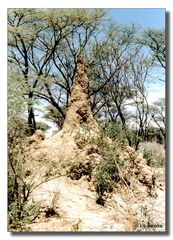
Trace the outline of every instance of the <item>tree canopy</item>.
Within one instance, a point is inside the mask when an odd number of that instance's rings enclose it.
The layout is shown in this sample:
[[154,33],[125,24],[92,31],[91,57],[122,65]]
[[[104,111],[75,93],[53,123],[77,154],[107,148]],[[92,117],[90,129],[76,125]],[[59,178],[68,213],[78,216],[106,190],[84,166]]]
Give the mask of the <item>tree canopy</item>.
[[[58,124],[60,129],[64,121],[71,93],[71,89],[76,71],[77,57],[82,51],[88,63],[88,73],[90,82],[89,89],[91,103],[93,114],[98,121],[110,121],[122,124],[124,130],[130,146],[133,141],[128,132],[126,127],[131,126],[135,132],[136,139],[145,138],[146,132],[149,122],[149,113],[150,109],[147,97],[147,83],[152,80],[152,71],[155,66],[165,69],[166,65],[165,40],[165,33],[163,29],[147,29],[143,31],[138,27],[134,25],[124,25],[116,22],[108,18],[107,14],[107,10],[101,9],[8,9],[8,43],[9,89],[8,93],[9,99],[9,116],[15,116],[14,112],[19,115],[23,114],[27,115],[27,123],[31,134],[36,130],[37,126],[35,114],[36,106],[40,103],[45,111],[45,116]],[[150,51],[146,50],[148,46]]]

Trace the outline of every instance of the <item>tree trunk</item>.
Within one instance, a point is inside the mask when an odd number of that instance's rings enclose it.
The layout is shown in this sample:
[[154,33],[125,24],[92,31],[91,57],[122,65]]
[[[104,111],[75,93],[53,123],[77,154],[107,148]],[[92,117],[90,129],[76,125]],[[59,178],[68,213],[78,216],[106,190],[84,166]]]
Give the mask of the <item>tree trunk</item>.
[[36,125],[34,113],[33,108],[32,106],[28,106],[28,124],[29,130],[31,134],[35,134],[34,133],[36,129]]
[[132,146],[132,142],[131,138],[127,132],[126,131],[126,120],[121,110],[121,107],[117,105],[119,104],[116,103],[117,109],[118,110],[118,114],[121,120],[123,129],[125,133],[126,137],[128,141],[129,146],[131,147]]
[[33,105],[31,102],[32,100],[33,94],[31,91],[29,94],[28,112],[28,127],[31,134],[31,135],[34,134],[34,133],[36,129],[36,125],[34,112]]

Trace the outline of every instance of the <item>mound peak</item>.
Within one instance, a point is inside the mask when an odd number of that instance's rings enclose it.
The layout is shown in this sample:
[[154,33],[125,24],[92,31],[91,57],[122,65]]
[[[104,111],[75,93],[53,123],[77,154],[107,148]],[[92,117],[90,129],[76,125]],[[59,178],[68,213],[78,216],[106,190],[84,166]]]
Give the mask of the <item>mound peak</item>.
[[89,94],[89,81],[87,73],[88,66],[84,57],[82,54],[79,54],[77,58],[77,67],[73,85],[72,88],[71,95],[69,103],[65,121],[63,127],[63,129],[70,128],[74,129],[73,128],[81,126],[82,124],[86,124],[90,127],[93,128],[98,128],[98,123],[94,120],[93,115],[91,109]]

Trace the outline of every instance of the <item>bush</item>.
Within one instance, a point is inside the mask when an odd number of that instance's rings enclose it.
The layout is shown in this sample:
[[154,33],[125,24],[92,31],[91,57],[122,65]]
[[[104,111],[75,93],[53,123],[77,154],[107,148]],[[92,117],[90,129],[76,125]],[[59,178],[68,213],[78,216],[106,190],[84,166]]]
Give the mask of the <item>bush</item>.
[[29,202],[29,198],[34,186],[32,179],[28,182],[26,179],[28,172],[25,166],[26,158],[24,151],[26,146],[25,143],[25,128],[22,128],[20,122],[21,121],[14,121],[9,123],[8,134],[8,231],[21,231],[25,230],[26,223],[28,223],[34,219],[38,214],[38,210],[39,212],[37,205],[33,202]]
[[102,125],[108,125],[103,127],[103,128],[106,135],[108,137],[119,142],[119,144],[124,145],[128,145],[135,148],[135,150],[138,150],[139,144],[142,140],[142,138],[138,135],[140,134],[133,129],[130,129],[127,125],[123,125],[119,122],[114,122],[110,121],[110,122],[106,124],[106,123]]
[[11,231],[25,231],[29,229],[25,225],[31,222],[37,217],[39,213],[39,209],[36,203],[34,202],[30,203],[30,204],[26,201],[25,200],[22,204],[19,200],[19,199],[14,200],[16,201],[11,202],[8,207],[8,223],[9,221],[8,230]]
[[147,149],[144,149],[143,153],[143,157],[147,160],[147,165],[151,166],[151,162],[153,157],[152,151]]
[[97,168],[96,174],[95,176],[95,180],[94,185],[95,183],[95,189],[98,195],[101,196],[106,192],[112,192],[113,188],[115,187],[119,180],[119,172],[114,160],[110,153],[108,156],[101,161]]
[[132,167],[130,163],[130,161],[126,161],[120,157],[121,153],[123,152],[123,148],[122,145],[121,145],[116,142],[110,142],[107,136],[107,132],[102,131],[101,135],[96,139],[94,144],[97,144],[98,148],[98,152],[102,159],[96,168],[94,179],[94,183],[95,189],[99,197],[104,195],[106,193],[111,193],[116,186],[121,181],[127,185],[128,185],[125,178],[123,178],[122,173],[124,170],[128,170]]
[[147,165],[151,166],[152,167],[160,167],[165,166],[165,156],[157,155],[159,154],[155,153],[150,149],[145,148],[143,151],[143,155],[144,157],[147,161]]
[[118,139],[120,143],[124,143],[124,142],[126,138],[125,132],[123,128],[122,124],[114,122],[109,122],[106,127],[105,127],[103,131],[106,136],[114,140],[117,140]]

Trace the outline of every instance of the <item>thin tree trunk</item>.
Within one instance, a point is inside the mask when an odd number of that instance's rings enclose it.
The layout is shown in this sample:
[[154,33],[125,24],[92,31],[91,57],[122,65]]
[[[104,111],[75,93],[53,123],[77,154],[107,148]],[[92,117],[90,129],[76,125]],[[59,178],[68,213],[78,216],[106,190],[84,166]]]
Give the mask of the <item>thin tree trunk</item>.
[[130,147],[132,146],[132,142],[131,138],[127,132],[126,131],[126,120],[121,110],[121,107],[117,105],[119,104],[116,103],[117,108],[119,117],[120,117],[122,124],[123,129],[125,132],[126,137],[128,141],[128,143]]
[[31,91],[29,94],[28,112],[28,127],[31,134],[35,134],[34,133],[36,129],[36,125],[34,112],[33,105],[31,102],[32,100],[33,94]]
[[34,117],[33,107],[32,106],[28,106],[28,126],[31,134],[33,134],[35,132],[36,128],[35,115]]

